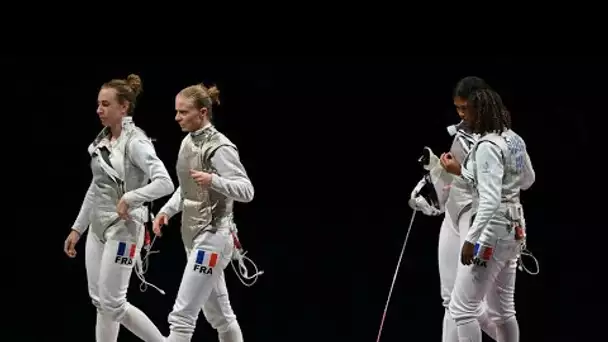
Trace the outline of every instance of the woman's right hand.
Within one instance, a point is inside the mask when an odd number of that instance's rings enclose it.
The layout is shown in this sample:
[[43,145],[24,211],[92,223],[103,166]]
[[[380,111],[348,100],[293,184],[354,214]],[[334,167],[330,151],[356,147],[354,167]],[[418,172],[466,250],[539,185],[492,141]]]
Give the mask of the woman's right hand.
[[461,167],[458,161],[454,158],[452,154],[448,152],[449,153],[443,153],[440,158],[440,162],[443,168],[449,173],[459,176],[461,175]]
[[169,219],[167,215],[163,213],[159,213],[155,218],[153,222],[153,231],[155,235],[160,236],[162,235],[161,230],[162,226],[168,224]]
[[64,251],[68,257],[73,258],[75,257],[77,253],[75,249],[75,247],[80,237],[80,233],[75,230],[72,230],[66,239],[64,243]]

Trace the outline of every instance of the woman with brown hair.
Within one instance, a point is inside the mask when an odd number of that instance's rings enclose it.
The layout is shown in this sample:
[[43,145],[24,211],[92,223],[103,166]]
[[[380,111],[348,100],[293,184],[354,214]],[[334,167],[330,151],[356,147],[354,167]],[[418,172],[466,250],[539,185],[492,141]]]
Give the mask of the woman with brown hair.
[[88,149],[91,156],[91,166],[93,178],[71,232],[65,242],[64,251],[71,259],[76,256],[75,247],[81,235],[90,227],[86,242],[85,261],[90,296],[97,309],[96,342],[117,342],[120,323],[144,341],[155,342],[164,341],[164,337],[144,313],[134,306],[128,303],[126,297],[133,268],[138,261],[145,234],[144,224],[149,214],[144,204],[168,195],[175,189],[164,164],[157,156],[153,145],[145,133],[134,124],[132,119],[137,97],[141,91],[141,79],[136,75],[131,75],[125,80],[112,80],[104,84],[99,91],[97,113],[104,127]]

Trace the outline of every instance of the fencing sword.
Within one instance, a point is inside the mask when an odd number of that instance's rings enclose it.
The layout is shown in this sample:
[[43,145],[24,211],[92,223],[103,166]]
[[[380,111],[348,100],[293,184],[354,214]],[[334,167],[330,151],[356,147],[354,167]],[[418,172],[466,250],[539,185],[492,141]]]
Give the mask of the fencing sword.
[[391,285],[389,291],[387,300],[385,304],[384,311],[382,317],[378,334],[376,342],[379,342],[381,337],[382,332],[388,308],[398,273],[405,249],[414,221],[416,214],[418,210],[414,210],[411,216],[411,219],[407,231],[405,238],[398,261],[393,277]]
[[[404,253],[410,234],[416,215],[419,210],[414,210],[412,214],[398,261],[393,277],[384,309],[376,342],[380,342],[382,332],[388,308],[396,281]],[[424,169],[430,173],[435,165],[439,162],[439,158],[434,154],[430,148],[425,146],[422,155],[418,158],[418,163],[422,165]],[[421,195],[424,192],[428,201],[439,207],[438,203],[439,203],[436,193],[432,185],[432,181],[428,178],[424,188],[419,190],[417,195]]]

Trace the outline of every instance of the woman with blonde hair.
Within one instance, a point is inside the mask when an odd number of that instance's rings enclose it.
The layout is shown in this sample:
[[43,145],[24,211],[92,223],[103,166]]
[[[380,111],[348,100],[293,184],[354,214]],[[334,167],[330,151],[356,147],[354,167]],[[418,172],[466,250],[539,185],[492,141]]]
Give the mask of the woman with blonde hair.
[[235,254],[239,252],[235,234],[236,230],[233,218],[233,202],[250,202],[254,195],[254,189],[240,160],[236,146],[213,126],[211,122],[213,104],[219,104],[219,91],[216,86],[208,88],[200,84],[187,87],[178,93],[175,102],[176,114],[175,119],[183,131],[188,132],[181,145],[176,166],[179,183],[179,187],[154,220],[153,230],[158,236],[162,226],[167,224],[169,219],[181,211],[182,226],[181,233],[188,259],[173,310],[169,315],[170,331],[167,342],[180,342],[191,341],[201,309],[207,320],[218,332],[220,342],[239,342],[243,340],[241,330],[230,304],[223,271]]

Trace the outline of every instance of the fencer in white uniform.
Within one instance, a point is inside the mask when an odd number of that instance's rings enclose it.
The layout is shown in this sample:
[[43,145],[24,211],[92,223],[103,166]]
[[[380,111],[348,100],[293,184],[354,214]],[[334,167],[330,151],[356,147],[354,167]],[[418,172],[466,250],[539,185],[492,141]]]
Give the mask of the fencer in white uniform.
[[85,253],[85,261],[90,298],[97,309],[96,342],[117,342],[120,323],[144,341],[159,342],[164,341],[162,334],[142,311],[127,302],[126,296],[133,267],[139,260],[145,232],[144,223],[149,216],[144,203],[150,202],[172,193],[174,186],[164,164],[157,156],[153,145],[144,132],[133,123],[132,118],[136,98],[142,82],[137,75],[130,75],[127,80],[113,80],[103,85],[98,96],[98,114],[104,127],[87,150],[91,156],[91,166],[93,177],[76,220],[65,244],[65,251],[71,258],[76,256],[75,246],[81,234],[88,230]]
[[184,88],[176,97],[176,119],[183,131],[189,132],[181,144],[176,167],[180,185],[171,198],[159,212],[154,225],[154,232],[160,235],[160,227],[167,224],[169,218],[181,211],[182,226],[181,233],[188,259],[173,310],[169,315],[170,331],[167,342],[181,342],[190,341],[194,332],[198,316],[201,310],[209,323],[217,330],[220,342],[243,342],[241,329],[230,304],[224,276],[224,271],[235,251],[235,239],[236,230],[233,218],[233,201],[249,202],[253,199],[254,189],[240,160],[236,146],[210,123],[213,101],[217,99],[219,92],[216,87],[206,88],[202,84]]
[[[440,230],[438,246],[438,259],[442,301],[445,309],[443,322],[442,337],[442,342],[458,342],[455,320],[450,316],[449,305],[456,278],[460,249],[468,232],[471,221],[471,213],[473,198],[472,187],[465,181],[449,174],[441,165],[438,158],[427,148],[424,158],[423,167],[430,172],[420,181],[412,192],[409,203],[412,209],[419,210],[427,216],[436,216],[445,213]],[[473,134],[469,125],[463,120],[459,123],[448,127],[448,133],[454,137],[450,150],[451,155],[458,161],[462,162],[478,138],[478,134]],[[473,91],[489,87],[482,79],[475,77],[466,77],[459,81],[454,89],[453,100],[460,118],[464,120],[464,112],[468,98]],[[496,339],[496,330],[486,311],[482,310],[478,318],[481,327],[491,338]]]
[[477,318],[482,310],[481,304],[485,297],[488,307],[487,311],[496,326],[497,342],[519,342],[519,329],[515,313],[514,297],[517,262],[526,235],[524,214],[520,201],[520,190],[529,188],[535,180],[535,174],[523,139],[510,129],[511,125],[510,115],[498,94],[490,89],[482,89],[473,93],[469,99],[465,120],[471,123],[474,132],[481,134],[480,138],[462,164],[449,154],[442,155],[441,162],[446,170],[472,185],[475,189],[473,200],[474,218],[461,249],[461,261],[449,306],[450,313],[456,322],[459,341],[482,342],[481,331]]

